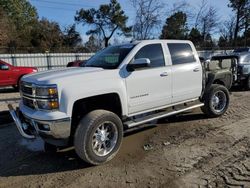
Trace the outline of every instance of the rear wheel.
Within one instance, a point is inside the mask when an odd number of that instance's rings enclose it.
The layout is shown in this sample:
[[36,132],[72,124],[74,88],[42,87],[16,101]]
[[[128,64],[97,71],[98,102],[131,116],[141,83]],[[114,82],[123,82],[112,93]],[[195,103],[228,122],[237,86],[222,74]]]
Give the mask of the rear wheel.
[[76,152],[80,158],[84,160],[84,161],[93,165],[98,165],[106,162],[110,160],[115,156],[119,149],[122,141],[123,135],[123,126],[121,121],[119,117],[115,114],[111,112],[104,110],[96,110],[89,113],[81,120],[75,133],[74,143]]
[[229,94],[228,90],[224,86],[215,84],[211,86],[211,87],[204,95],[204,105],[201,109],[204,113],[210,117],[218,117],[222,115],[227,111],[229,104]]

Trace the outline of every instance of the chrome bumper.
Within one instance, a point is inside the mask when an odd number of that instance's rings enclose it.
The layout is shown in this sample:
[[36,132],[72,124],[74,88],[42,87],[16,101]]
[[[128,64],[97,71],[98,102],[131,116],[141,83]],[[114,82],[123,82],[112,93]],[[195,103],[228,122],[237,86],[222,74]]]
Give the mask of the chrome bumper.
[[9,111],[13,119],[20,134],[24,137],[28,139],[34,139],[35,137],[34,135],[30,135],[25,132],[23,128],[23,125],[17,115],[16,112],[11,104],[8,104]]
[[20,134],[24,137],[28,139],[34,139],[36,136],[47,137],[54,139],[65,139],[69,138],[71,130],[71,121],[69,117],[65,119],[48,121],[38,120],[33,119],[22,114],[22,119],[21,116],[21,112],[18,117],[17,112],[16,112],[11,104],[8,104],[9,111],[13,119]]

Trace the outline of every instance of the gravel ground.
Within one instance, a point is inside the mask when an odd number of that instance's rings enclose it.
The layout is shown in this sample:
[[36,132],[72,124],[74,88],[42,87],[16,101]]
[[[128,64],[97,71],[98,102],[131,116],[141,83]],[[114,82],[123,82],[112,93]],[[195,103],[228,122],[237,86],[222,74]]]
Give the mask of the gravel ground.
[[7,104],[9,103],[14,104],[12,105],[16,107],[20,98],[20,94],[17,92],[12,88],[0,88],[0,112],[7,111],[8,109]]
[[[214,119],[208,119],[198,110],[165,120],[161,120],[155,124],[149,125],[147,129],[137,130],[133,131],[125,136],[123,144],[117,157],[110,162],[101,166],[92,167],[82,162],[70,148],[68,150],[55,153],[47,153],[43,152],[43,142],[39,139],[28,141],[21,138],[13,124],[6,125],[4,124],[0,125],[0,170],[0,187],[175,187],[250,187],[250,92],[238,92],[236,91],[232,93],[230,107],[227,113],[222,117]],[[18,97],[17,93],[6,94],[7,97],[12,98]],[[142,149],[147,145],[147,150]]]

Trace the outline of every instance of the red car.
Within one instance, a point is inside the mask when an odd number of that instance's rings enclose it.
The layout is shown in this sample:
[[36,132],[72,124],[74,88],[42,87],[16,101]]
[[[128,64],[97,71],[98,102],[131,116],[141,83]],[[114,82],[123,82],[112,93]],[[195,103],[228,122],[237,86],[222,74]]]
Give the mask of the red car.
[[31,67],[19,67],[13,66],[1,60],[0,61],[0,87],[11,86],[13,86],[14,89],[18,89],[19,87],[19,81],[21,77],[28,74],[37,72],[38,71],[37,68]]
[[87,60],[78,60],[70,62],[69,62],[66,67],[77,67],[84,66],[84,64],[85,64]]

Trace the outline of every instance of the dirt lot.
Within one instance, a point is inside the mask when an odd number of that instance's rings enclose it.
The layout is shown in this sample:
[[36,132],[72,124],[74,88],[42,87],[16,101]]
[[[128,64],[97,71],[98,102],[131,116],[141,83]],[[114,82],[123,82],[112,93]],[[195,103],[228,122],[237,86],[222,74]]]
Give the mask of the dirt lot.
[[7,111],[8,109],[6,103],[11,103],[15,105],[13,106],[17,106],[17,104],[20,98],[20,94],[11,88],[0,88],[0,114],[3,111]]
[[[226,115],[217,119],[208,119],[198,110],[194,112],[181,115],[176,118],[172,118],[168,120],[162,120],[156,124],[150,125],[148,129],[136,130],[130,133],[126,134],[123,144],[118,156],[110,162],[104,165],[96,167],[91,167],[79,160],[73,150],[66,151],[55,153],[43,153],[43,142],[39,139],[32,141],[26,141],[19,136],[16,129],[13,124],[0,124],[0,187],[231,187],[250,187],[250,92],[233,92],[231,96],[231,102],[230,107]],[[10,98],[18,98],[18,93],[11,93],[12,97],[8,94],[1,94],[2,100],[4,95]],[[144,150],[144,145],[148,145],[147,150]]]

